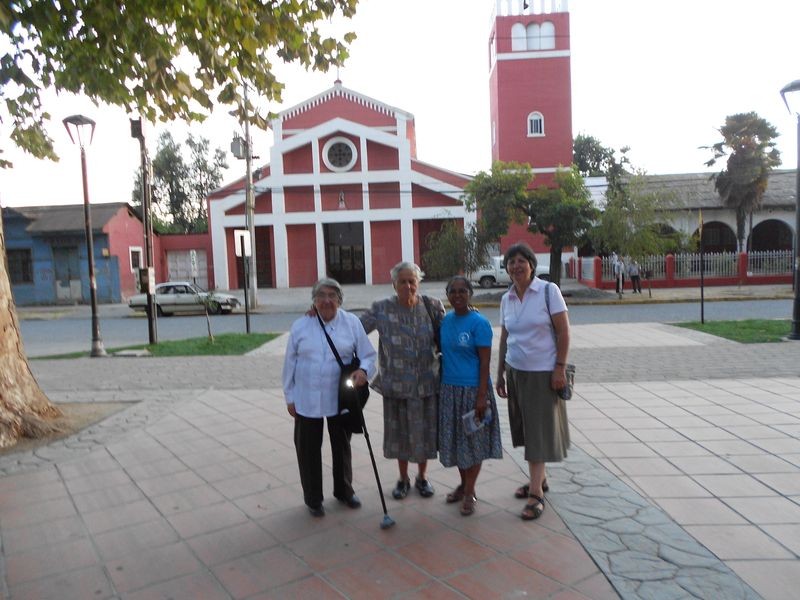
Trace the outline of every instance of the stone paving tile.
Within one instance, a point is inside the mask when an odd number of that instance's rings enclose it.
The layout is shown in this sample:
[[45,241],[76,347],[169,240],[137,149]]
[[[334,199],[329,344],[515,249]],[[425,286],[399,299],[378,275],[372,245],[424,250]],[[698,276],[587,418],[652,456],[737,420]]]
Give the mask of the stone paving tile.
[[687,531],[721,559],[784,559],[795,558],[792,553],[757,527],[752,525],[694,525],[685,527]]
[[713,525],[718,524],[747,524],[747,520],[728,506],[722,501],[716,498],[658,498],[656,503],[673,519],[682,526],[697,524]]
[[11,587],[11,596],[16,600],[35,600],[69,598],[82,599],[105,600],[117,597],[109,578],[100,566],[90,566],[46,577]]

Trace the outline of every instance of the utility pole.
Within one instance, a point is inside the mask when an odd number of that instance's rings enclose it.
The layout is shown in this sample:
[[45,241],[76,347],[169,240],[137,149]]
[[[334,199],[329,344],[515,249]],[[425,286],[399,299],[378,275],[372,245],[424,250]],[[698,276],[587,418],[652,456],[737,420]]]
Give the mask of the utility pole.
[[243,93],[245,113],[244,118],[244,124],[246,144],[246,218],[246,225],[250,239],[251,254],[247,259],[249,269],[247,287],[247,292],[250,297],[250,306],[254,308],[257,307],[257,277],[255,259],[255,250],[256,246],[255,239],[254,214],[255,213],[254,202],[254,194],[252,174],[252,160],[253,156],[252,147],[252,140],[250,136],[248,104],[247,87],[246,82],[243,86]]
[[141,196],[145,251],[144,262],[144,267],[139,274],[140,285],[144,287],[147,298],[147,305],[146,310],[148,321],[148,328],[149,344],[157,344],[157,311],[155,303],[154,287],[155,283],[154,268],[152,217],[151,211],[152,189],[151,185],[152,181],[151,167],[147,151],[141,117],[137,119],[130,119],[131,129],[131,137],[138,139],[140,147],[142,182]]

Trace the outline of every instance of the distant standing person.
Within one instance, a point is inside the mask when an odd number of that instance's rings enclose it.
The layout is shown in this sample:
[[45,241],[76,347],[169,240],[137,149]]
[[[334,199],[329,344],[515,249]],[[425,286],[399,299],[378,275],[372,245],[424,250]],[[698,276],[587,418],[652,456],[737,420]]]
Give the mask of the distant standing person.
[[426,297],[417,292],[424,273],[413,262],[399,262],[390,272],[396,295],[373,303],[370,310],[361,315],[361,321],[367,333],[377,329],[379,336],[379,372],[371,386],[383,395],[384,439],[384,457],[398,459],[399,479],[391,495],[398,500],[406,497],[411,487],[408,471],[409,461],[419,465],[414,486],[422,497],[434,496],[434,488],[427,478],[427,460],[437,458],[438,391],[439,387],[438,353],[435,333],[444,315],[444,305],[437,299]]
[[[496,404],[489,375],[493,332],[490,322],[469,304],[474,291],[469,280],[462,276],[454,276],[448,283],[446,289],[448,299],[454,310],[446,315],[441,325],[441,340],[443,369],[439,405],[439,454],[441,463],[446,467],[458,466],[461,482],[446,498],[447,503],[461,502],[460,513],[465,517],[474,513],[476,500],[475,485],[484,459],[502,459],[501,436]],[[474,422],[484,424],[476,431],[468,431],[462,417],[474,410]]]
[[637,293],[642,294],[641,289],[640,266],[636,260],[631,260],[628,269],[628,274],[631,282],[633,293]]
[[614,270],[614,274],[616,282],[616,293],[620,295],[624,293],[625,274],[626,268],[623,259],[618,257],[616,261],[613,266]]

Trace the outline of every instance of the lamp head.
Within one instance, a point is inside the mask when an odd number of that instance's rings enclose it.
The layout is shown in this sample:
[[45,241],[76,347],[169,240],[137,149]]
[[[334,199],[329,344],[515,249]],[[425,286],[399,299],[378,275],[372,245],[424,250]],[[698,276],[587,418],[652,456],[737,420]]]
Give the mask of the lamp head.
[[77,135],[79,145],[83,148],[83,143],[81,133],[82,129],[87,125],[91,127],[89,143],[92,141],[95,128],[95,121],[83,115],[77,114],[64,118],[62,121],[69,135],[72,142],[76,143],[71,130],[74,129]]
[[800,78],[788,84],[781,89],[780,93],[782,98],[790,113],[794,112],[800,114],[800,110],[793,111],[789,105],[786,95],[788,93],[800,92]]

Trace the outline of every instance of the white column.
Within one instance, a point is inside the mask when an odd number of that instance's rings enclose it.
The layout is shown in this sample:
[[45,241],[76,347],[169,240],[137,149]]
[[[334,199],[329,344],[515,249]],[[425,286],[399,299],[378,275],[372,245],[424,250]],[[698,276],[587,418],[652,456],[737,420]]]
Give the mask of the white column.
[[326,276],[326,250],[324,240],[324,234],[323,225],[318,219],[315,225],[316,247],[317,275],[318,279]]
[[372,249],[371,228],[369,219],[364,219],[363,224],[364,252],[365,284],[368,285],[372,285],[373,281],[372,268]]
[[397,119],[398,155],[400,203],[401,245],[401,256],[403,261],[414,262],[414,247],[412,210],[413,206],[411,195],[412,190],[411,175],[411,153],[410,142],[406,136],[407,124],[406,118],[398,115]]

